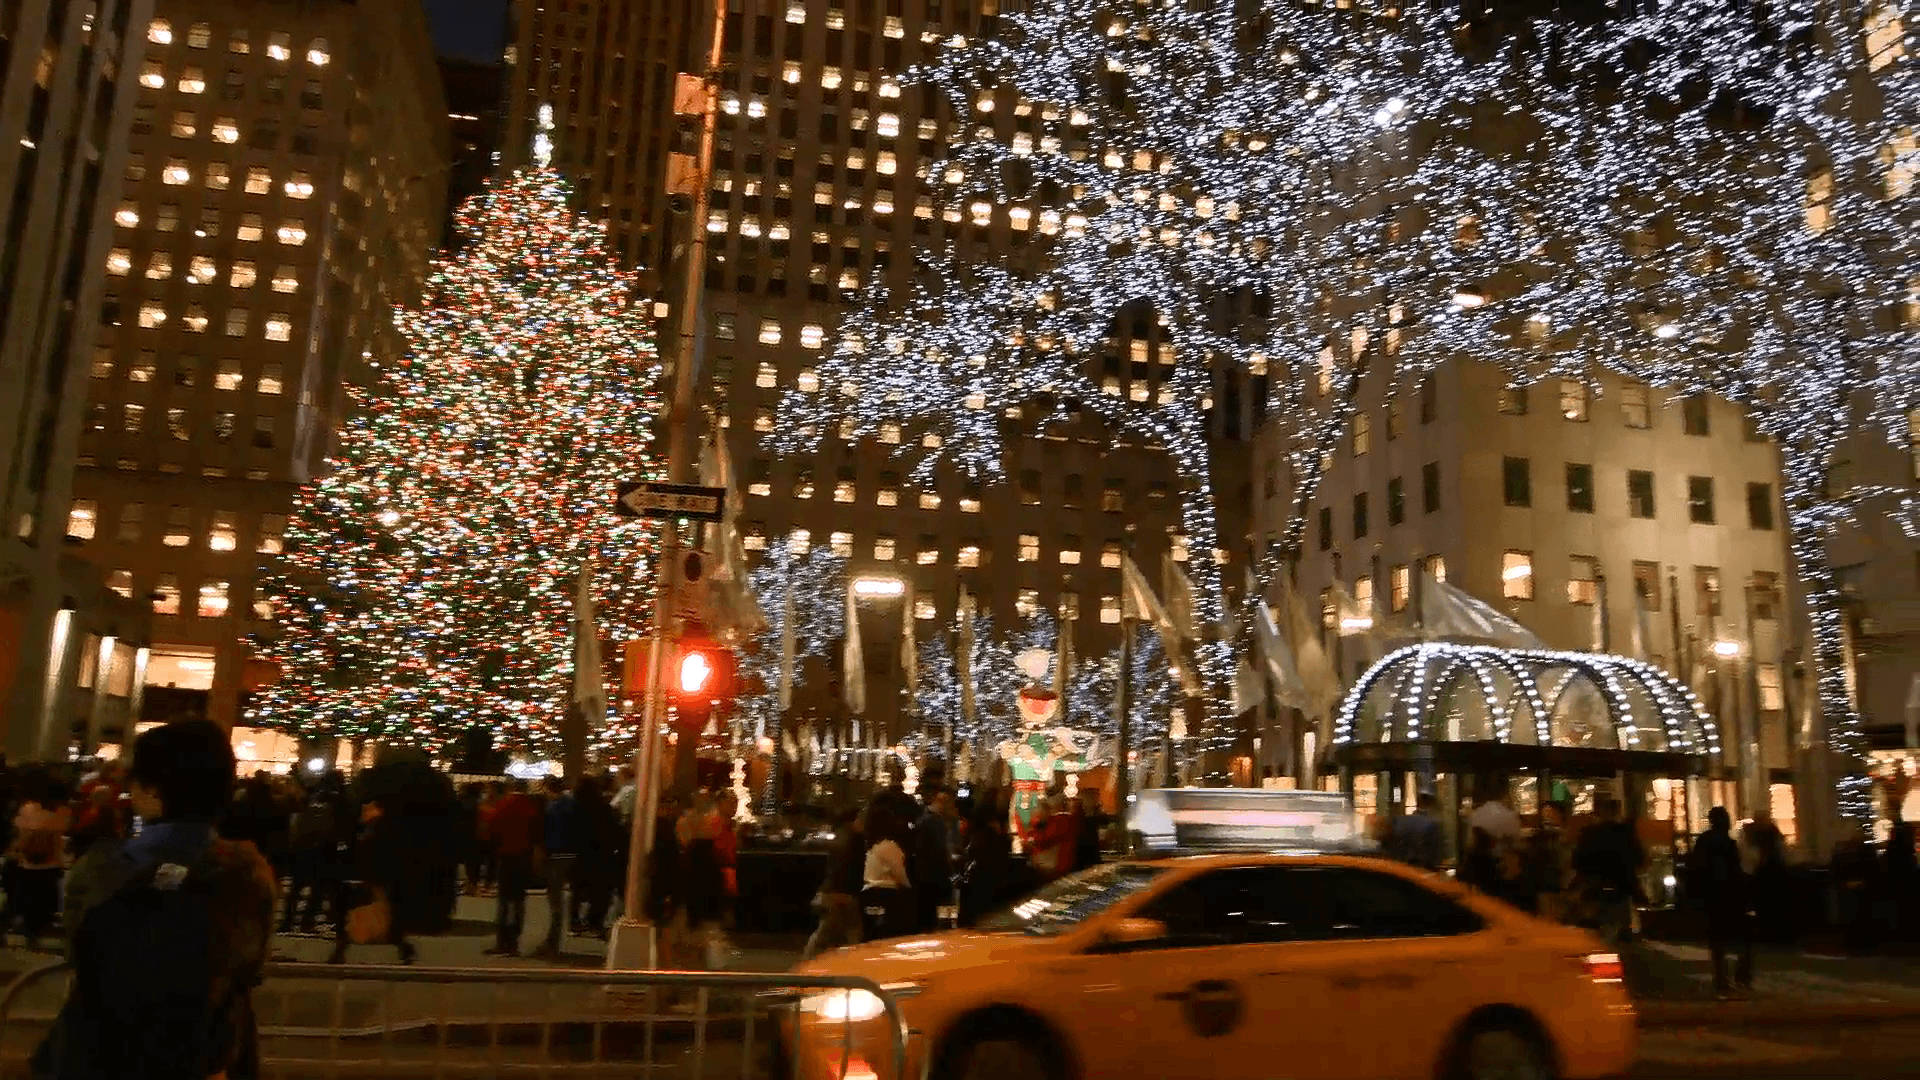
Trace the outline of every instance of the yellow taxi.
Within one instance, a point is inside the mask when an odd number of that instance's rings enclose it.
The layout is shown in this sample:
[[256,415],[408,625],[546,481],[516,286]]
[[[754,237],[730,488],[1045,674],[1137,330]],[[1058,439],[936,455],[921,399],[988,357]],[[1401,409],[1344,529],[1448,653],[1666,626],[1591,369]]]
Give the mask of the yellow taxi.
[[[1405,1080],[1579,1080],[1623,1074],[1635,1053],[1635,1015],[1622,983],[1621,959],[1588,933],[1539,920],[1433,874],[1375,858],[1323,854],[1206,856],[1109,863],[1060,879],[972,929],[891,940],[825,954],[797,970],[807,974],[865,976],[894,996],[909,1033],[907,1075],[943,1080],[1102,1080],[1116,1076],[1147,1080]],[[834,990],[803,998],[788,1049],[803,1076],[892,1079],[894,1035],[878,995]]]

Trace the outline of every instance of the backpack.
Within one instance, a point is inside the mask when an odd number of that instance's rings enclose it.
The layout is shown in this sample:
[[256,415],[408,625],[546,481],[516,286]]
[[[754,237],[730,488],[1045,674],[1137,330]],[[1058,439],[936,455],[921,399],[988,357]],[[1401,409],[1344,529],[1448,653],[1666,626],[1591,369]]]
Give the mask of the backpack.
[[119,888],[86,913],[73,941],[74,980],[69,998],[35,1058],[35,1077],[70,1078],[116,1077],[125,1080],[201,1080],[223,1074],[234,1080],[259,1074],[250,994],[264,963],[271,931],[272,887],[258,876],[259,856],[245,845],[217,839],[192,865],[164,861],[135,869]]

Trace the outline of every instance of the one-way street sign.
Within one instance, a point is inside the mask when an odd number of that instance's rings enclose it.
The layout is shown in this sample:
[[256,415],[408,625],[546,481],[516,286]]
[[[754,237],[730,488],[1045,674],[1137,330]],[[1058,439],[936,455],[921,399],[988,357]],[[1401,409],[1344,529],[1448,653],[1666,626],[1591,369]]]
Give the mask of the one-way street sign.
[[659,518],[687,518],[709,521],[721,520],[726,492],[726,488],[659,482],[632,482],[619,485],[615,511],[624,516]]

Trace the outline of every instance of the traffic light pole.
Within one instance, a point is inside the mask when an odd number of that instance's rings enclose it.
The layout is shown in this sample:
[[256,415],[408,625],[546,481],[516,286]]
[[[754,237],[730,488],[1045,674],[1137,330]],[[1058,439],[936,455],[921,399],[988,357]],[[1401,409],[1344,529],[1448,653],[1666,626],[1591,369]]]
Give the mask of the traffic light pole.
[[[660,794],[661,729],[666,710],[665,686],[668,660],[680,635],[678,615],[683,567],[682,521],[670,517],[663,520],[656,586],[655,624],[648,664],[649,672],[635,765],[635,795],[622,918],[614,926],[606,957],[609,970],[646,970],[659,968],[657,930],[646,915],[649,872]],[[688,220],[690,235],[683,263],[684,280],[679,301],[674,307],[675,329],[672,390],[667,419],[667,466],[669,483],[689,483],[694,473],[695,377],[700,304],[707,259],[706,221],[710,202],[710,181],[717,122],[717,80],[722,58],[726,0],[713,0],[705,69],[700,74],[700,132],[693,180],[695,185]]]

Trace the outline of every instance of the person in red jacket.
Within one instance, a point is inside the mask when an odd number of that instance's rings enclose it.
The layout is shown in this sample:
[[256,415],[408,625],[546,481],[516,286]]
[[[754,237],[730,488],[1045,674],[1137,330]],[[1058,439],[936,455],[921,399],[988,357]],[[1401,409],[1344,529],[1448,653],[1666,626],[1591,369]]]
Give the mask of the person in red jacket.
[[526,895],[533,878],[544,829],[544,816],[540,804],[527,793],[525,782],[516,780],[508,793],[496,801],[485,824],[485,842],[490,845],[496,861],[498,886],[496,910],[496,942],[486,955],[518,956],[520,938],[525,922]]

